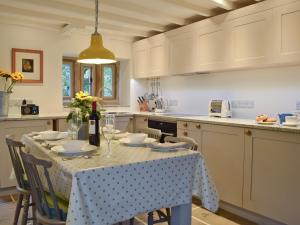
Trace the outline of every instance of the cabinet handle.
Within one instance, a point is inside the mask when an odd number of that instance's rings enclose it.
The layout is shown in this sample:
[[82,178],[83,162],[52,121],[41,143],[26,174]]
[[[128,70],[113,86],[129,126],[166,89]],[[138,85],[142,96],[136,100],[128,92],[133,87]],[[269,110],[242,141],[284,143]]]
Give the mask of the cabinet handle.
[[201,125],[199,124],[197,124],[196,127],[197,129],[201,129]]
[[183,132],[184,137],[185,136],[188,136],[188,132]]
[[250,130],[246,130],[245,133],[247,136],[251,136],[252,135],[252,131]]
[[144,118],[145,123],[147,121],[149,120],[146,118]]
[[186,123],[183,124],[184,127],[188,127],[188,124]]
[[51,125],[51,121],[47,121],[47,125]]

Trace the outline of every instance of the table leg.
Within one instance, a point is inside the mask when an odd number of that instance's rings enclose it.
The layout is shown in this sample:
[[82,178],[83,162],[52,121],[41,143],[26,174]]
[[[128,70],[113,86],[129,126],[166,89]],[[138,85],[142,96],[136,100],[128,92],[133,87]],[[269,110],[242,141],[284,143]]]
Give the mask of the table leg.
[[192,207],[192,203],[187,203],[189,204],[185,204],[177,206],[171,208],[171,224],[174,225],[191,225]]

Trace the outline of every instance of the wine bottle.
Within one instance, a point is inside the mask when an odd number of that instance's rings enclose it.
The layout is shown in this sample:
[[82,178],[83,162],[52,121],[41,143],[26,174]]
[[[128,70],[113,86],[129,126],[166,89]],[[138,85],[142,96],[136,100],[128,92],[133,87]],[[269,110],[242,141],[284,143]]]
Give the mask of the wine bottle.
[[99,125],[99,117],[97,113],[97,104],[95,100],[93,103],[92,101],[92,112],[89,117],[89,144],[92,145],[96,146],[100,146],[100,142]]

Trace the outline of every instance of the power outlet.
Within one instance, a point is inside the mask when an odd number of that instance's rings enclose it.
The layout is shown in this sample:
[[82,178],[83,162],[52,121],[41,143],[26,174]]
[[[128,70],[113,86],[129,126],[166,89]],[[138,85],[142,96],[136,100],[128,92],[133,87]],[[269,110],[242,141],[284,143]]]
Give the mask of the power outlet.
[[255,102],[252,100],[234,100],[236,101],[231,101],[231,107],[237,109],[253,109],[255,105]]
[[300,110],[300,101],[297,101],[296,104],[296,110]]

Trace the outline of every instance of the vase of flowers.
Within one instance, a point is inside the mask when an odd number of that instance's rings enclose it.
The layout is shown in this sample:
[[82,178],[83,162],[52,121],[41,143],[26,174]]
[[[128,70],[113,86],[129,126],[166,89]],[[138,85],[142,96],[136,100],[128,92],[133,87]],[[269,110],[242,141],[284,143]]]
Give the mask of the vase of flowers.
[[19,72],[9,73],[2,69],[0,69],[0,84],[4,86],[0,89],[0,117],[6,116],[8,115],[9,103],[10,94],[12,93],[12,90],[14,86],[17,82],[21,82],[24,78],[24,76],[23,74]]
[[[70,106],[71,110],[69,114],[68,113],[67,121],[70,122],[74,113],[77,111],[73,109],[80,109],[82,122],[82,125],[78,132],[78,139],[83,140],[89,139],[88,138],[88,125],[89,115],[91,114],[92,110],[92,101],[96,101],[99,106],[102,99],[94,96],[90,96],[87,92],[83,92],[81,91],[77,93],[76,92],[75,96],[69,106]],[[105,111],[104,109],[100,109],[96,111],[101,118],[101,111]]]

